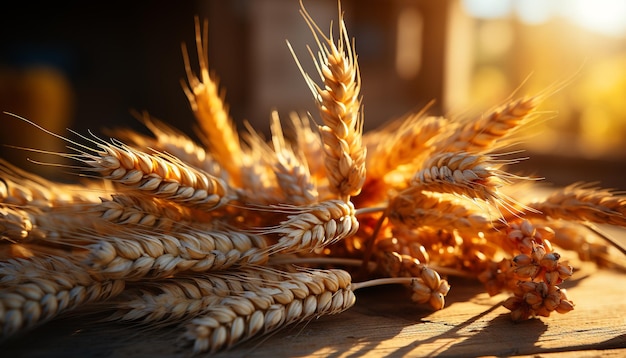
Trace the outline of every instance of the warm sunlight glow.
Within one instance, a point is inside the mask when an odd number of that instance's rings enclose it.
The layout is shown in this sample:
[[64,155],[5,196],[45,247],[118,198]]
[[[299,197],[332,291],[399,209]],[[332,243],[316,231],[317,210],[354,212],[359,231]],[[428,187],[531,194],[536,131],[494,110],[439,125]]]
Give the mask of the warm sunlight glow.
[[555,16],[563,17],[591,31],[613,36],[624,36],[626,32],[626,1],[620,0],[574,0],[568,1],[554,0],[463,0],[463,6],[469,15],[479,18],[499,18],[511,16],[516,16],[521,22],[532,25],[546,22]]
[[569,17],[578,24],[592,31],[600,32],[608,35],[619,36],[626,34],[626,1],[620,0],[578,0],[573,2],[569,7]]

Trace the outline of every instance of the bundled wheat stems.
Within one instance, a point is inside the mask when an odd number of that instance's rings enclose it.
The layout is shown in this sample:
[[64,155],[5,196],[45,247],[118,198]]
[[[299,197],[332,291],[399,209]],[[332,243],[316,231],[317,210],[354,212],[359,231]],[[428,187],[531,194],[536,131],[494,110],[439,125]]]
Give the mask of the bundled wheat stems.
[[291,49],[320,113],[303,116],[292,114],[287,121],[272,112],[270,141],[251,129],[238,131],[208,65],[206,24],[196,21],[196,42],[199,73],[194,72],[185,47],[183,51],[188,77],[183,86],[199,125],[199,143],[164,123],[145,115],[142,119],[152,136],[120,129],[110,141],[76,133],[73,140],[32,125],[69,143],[70,152],[57,154],[76,161],[81,181],[75,184],[58,183],[27,173],[2,161],[0,172],[0,332],[4,341],[78,308],[88,312],[108,312],[107,319],[146,327],[172,325],[194,352],[215,352],[294,323],[341,312],[355,305],[355,289],[384,284],[406,285],[414,302],[442,310],[451,287],[443,276],[459,275],[476,279],[489,294],[511,293],[504,304],[515,321],[573,310],[574,302],[559,285],[573,274],[573,267],[560,256],[559,249],[578,252],[581,257],[604,266],[617,262],[608,255],[611,246],[596,238],[589,228],[594,222],[626,227],[626,195],[577,183],[540,200],[527,199],[535,180],[513,174],[506,168],[517,161],[502,154],[516,130],[538,116],[537,107],[549,92],[512,99],[478,117],[456,120],[416,113],[364,135],[360,76],[355,44],[348,34],[340,8],[337,34],[321,32],[302,5],[301,13],[312,32],[317,50],[309,50],[318,73],[307,74]]

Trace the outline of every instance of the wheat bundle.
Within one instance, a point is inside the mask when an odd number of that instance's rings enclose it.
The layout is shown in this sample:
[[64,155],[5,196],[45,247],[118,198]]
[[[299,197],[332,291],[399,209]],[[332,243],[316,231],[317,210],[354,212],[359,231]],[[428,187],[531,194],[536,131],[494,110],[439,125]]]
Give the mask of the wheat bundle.
[[339,8],[338,36],[323,33],[301,3],[301,13],[312,32],[318,51],[310,50],[321,84],[306,73],[289,45],[319,110],[320,122],[293,114],[289,117],[293,138],[285,136],[278,113],[272,113],[271,140],[267,143],[251,127],[245,134],[237,131],[215,77],[208,67],[206,24],[196,21],[196,43],[200,70],[197,76],[184,46],[187,81],[183,86],[200,129],[201,144],[159,121],[143,115],[152,136],[119,129],[111,142],[83,135],[74,141],[24,119],[45,132],[68,142],[73,152],[59,155],[78,161],[81,184],[56,183],[0,162],[0,332],[4,341],[76,308],[110,312],[109,319],[145,326],[171,324],[185,329],[181,337],[193,346],[193,352],[214,352],[313,317],[340,313],[354,305],[356,289],[383,284],[402,284],[412,292],[412,300],[436,310],[445,308],[445,296],[453,292],[444,275],[457,275],[476,279],[490,295],[508,291],[512,295],[505,303],[515,321],[573,310],[573,302],[558,285],[572,275],[573,268],[558,251],[576,249],[581,257],[604,266],[620,267],[619,261],[609,254],[611,245],[583,233],[591,222],[620,226],[626,225],[626,196],[617,192],[575,184],[539,201],[508,193],[521,182],[532,188],[533,182],[509,169],[518,159],[500,159],[513,133],[538,115],[536,110],[547,93],[512,99],[483,116],[457,121],[416,112],[364,135],[360,74],[356,49]]

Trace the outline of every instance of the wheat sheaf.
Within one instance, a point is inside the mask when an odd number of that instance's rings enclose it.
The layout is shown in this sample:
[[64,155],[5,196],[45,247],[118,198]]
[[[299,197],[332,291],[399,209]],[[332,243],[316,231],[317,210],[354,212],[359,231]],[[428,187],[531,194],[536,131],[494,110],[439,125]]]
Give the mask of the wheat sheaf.
[[593,223],[626,226],[626,195],[582,184],[573,184],[539,200],[518,194],[531,192],[536,179],[517,175],[507,169],[518,161],[505,152],[515,132],[541,114],[536,109],[551,91],[512,99],[478,117],[454,120],[414,112],[377,130],[363,133],[364,117],[356,42],[349,37],[340,6],[337,34],[322,32],[301,3],[301,14],[313,34],[315,49],[309,51],[317,73],[306,73],[294,49],[288,45],[320,112],[309,116],[291,114],[287,120],[272,112],[270,141],[252,129],[238,130],[208,64],[207,25],[195,20],[198,73],[194,72],[186,47],[182,50],[188,79],[182,85],[198,124],[200,143],[146,114],[142,119],[152,136],[118,129],[116,139],[107,140],[72,132],[73,139],[51,132],[27,119],[21,119],[68,143],[68,152],[55,154],[76,161],[77,184],[56,182],[28,173],[3,161],[0,165],[0,332],[3,342],[76,309],[107,312],[108,320],[146,327],[174,325],[192,352],[217,352],[298,322],[345,311],[356,303],[356,289],[383,284],[405,285],[414,302],[442,310],[451,288],[445,276],[458,275],[475,279],[490,294],[511,293],[504,303],[514,321],[572,311],[575,303],[559,285],[574,273],[559,249],[579,251],[580,256],[601,266],[617,264],[608,254],[611,244],[598,239],[589,227]]

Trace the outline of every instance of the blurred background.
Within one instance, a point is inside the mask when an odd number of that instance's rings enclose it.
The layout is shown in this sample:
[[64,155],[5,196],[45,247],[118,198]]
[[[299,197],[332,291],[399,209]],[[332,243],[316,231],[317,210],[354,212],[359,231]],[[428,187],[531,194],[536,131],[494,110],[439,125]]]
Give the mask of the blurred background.
[[[545,119],[527,129],[532,136],[523,144],[530,159],[516,166],[522,172],[542,175],[559,186],[576,181],[595,181],[603,186],[626,190],[626,96],[626,2],[619,0],[387,0],[342,0],[349,35],[355,38],[362,76],[366,131],[409,112],[419,110],[434,100],[428,113],[453,117],[479,115],[512,95],[535,94],[565,81],[541,106]],[[284,118],[291,111],[311,111],[316,116],[311,96],[285,43],[289,40],[306,69],[313,71],[306,45],[315,43],[299,12],[299,0],[175,1],[102,2],[87,10],[81,2],[15,3],[0,22],[0,110],[17,114],[67,136],[66,127],[82,133],[121,126],[145,130],[130,112],[144,110],[194,136],[194,119],[179,81],[185,78],[181,48],[183,42],[188,45],[194,68],[194,15],[209,21],[209,65],[219,77],[233,118],[238,122],[247,121],[266,134],[271,110],[276,108]],[[27,158],[39,160],[36,154],[9,147],[15,145],[63,152],[65,144],[4,113],[0,117],[1,156],[25,168],[52,177],[58,169],[28,163]],[[337,22],[337,0],[310,0],[303,3],[323,30],[328,30],[331,21]]]

